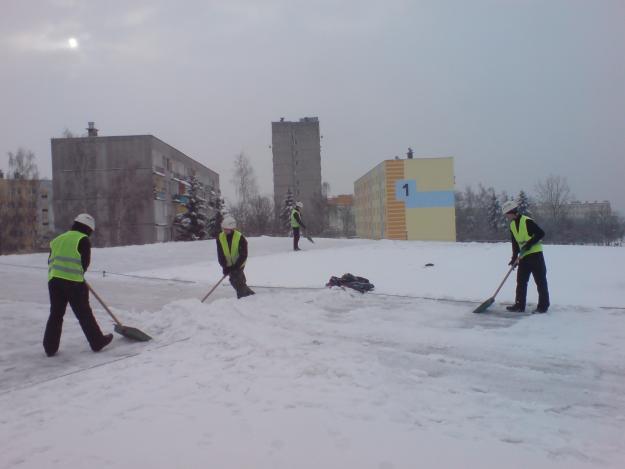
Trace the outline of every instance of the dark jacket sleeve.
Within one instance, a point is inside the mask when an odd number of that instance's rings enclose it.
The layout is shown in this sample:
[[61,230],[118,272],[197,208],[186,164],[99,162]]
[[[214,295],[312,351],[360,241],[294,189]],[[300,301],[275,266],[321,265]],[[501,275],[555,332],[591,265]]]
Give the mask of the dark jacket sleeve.
[[218,237],[216,239],[217,249],[218,261],[221,267],[223,268],[227,266],[227,264],[225,256],[222,249],[221,244]]
[[527,249],[531,248],[535,244],[537,243],[544,237],[545,233],[532,219],[528,219],[526,223],[527,229],[530,236],[530,240],[525,244],[524,248]]
[[516,259],[518,256],[520,250],[517,242],[512,233],[512,231],[510,231],[510,234],[512,246],[512,259]]
[[78,248],[78,252],[80,253],[83,270],[85,272],[87,271],[90,264],[91,248],[90,241],[88,237],[84,237],[79,241]]
[[248,246],[247,239],[242,235],[239,241],[239,256],[237,260],[234,264],[232,268],[233,270],[237,270],[241,269],[246,260],[248,256]]
[[296,221],[300,224],[302,228],[306,228],[305,224],[303,222],[301,215],[297,210],[295,213],[295,217]]

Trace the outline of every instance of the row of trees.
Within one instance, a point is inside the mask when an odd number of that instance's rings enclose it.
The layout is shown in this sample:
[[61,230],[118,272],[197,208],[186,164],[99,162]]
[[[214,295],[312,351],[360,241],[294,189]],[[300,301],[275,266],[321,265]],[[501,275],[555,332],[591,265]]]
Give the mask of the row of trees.
[[509,239],[509,230],[501,211],[501,206],[506,200],[515,199],[519,201],[521,212],[530,215],[547,233],[546,241],[553,243],[568,244],[576,243],[608,245],[621,244],[625,233],[625,221],[607,207],[594,210],[583,216],[575,216],[571,211],[573,196],[565,178],[550,175],[546,180],[536,183],[534,196],[522,190],[514,196],[503,192],[498,194],[491,186],[487,188],[480,184],[476,190],[469,186],[464,191],[456,192],[456,222],[457,240],[462,241],[501,241]]
[[[475,190],[470,186],[463,191],[456,192],[456,228],[458,241],[506,241],[509,237],[508,227],[501,211],[502,203],[513,198],[519,200],[521,211],[533,217],[547,232],[547,241],[552,243],[621,244],[625,233],[625,221],[606,207],[591,211],[585,216],[573,216],[570,210],[573,196],[565,178],[551,176],[536,185],[531,195],[523,190],[515,195],[504,192],[498,193],[491,187],[478,186]],[[228,213],[235,217],[241,230],[251,237],[265,234],[284,235],[290,232],[290,212],[296,201],[289,191],[280,206],[275,206],[272,198],[260,194],[253,169],[247,157],[242,153],[235,158],[231,182],[235,188],[238,199],[227,206],[219,193],[204,187],[196,177],[191,178],[185,211],[174,219],[176,238],[180,240],[196,240],[217,237],[224,214]],[[37,218],[38,170],[33,152],[20,148],[16,153],[9,152],[8,172],[0,175],[0,254],[35,250],[38,243]],[[329,187],[324,182],[323,191],[318,200],[305,210],[305,219],[312,235],[327,232],[328,207],[325,201]],[[349,227],[350,213],[346,213],[344,226]],[[331,233],[340,236],[344,233]]]

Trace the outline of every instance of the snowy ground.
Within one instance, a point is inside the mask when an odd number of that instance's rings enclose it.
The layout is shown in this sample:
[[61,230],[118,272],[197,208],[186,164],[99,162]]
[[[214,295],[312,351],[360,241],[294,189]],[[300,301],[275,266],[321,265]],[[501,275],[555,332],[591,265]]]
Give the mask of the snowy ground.
[[[515,315],[504,313],[502,303],[513,301],[514,281],[511,277],[488,312],[479,316],[470,312],[492,294],[508,269],[509,244],[439,243],[319,239],[314,245],[302,240],[303,253],[290,252],[290,239],[251,238],[247,276],[258,295],[238,301],[226,281],[203,305],[199,300],[221,276],[216,261],[214,241],[95,249],[88,279],[122,321],[155,337],[150,343],[133,343],[119,336],[102,353],[92,354],[72,313],[68,310],[59,355],[47,359],[40,344],[48,312],[45,254],[0,257],[0,468],[7,468],[193,468],[499,468],[624,468],[625,460],[625,248],[545,246],[552,307],[547,315]],[[329,277],[347,272],[368,277],[377,287],[370,295],[322,287]],[[105,331],[113,330],[109,318],[92,297],[97,318]],[[530,284],[529,303],[536,304],[535,286]]]

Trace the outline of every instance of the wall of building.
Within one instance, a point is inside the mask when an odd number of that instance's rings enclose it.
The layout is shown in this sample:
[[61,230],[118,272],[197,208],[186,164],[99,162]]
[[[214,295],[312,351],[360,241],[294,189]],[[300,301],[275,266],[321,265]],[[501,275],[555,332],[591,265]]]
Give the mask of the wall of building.
[[387,199],[386,176],[386,164],[383,162],[357,180],[354,185],[354,211],[356,226],[356,233],[358,237],[372,239],[383,239],[386,235],[386,219]]
[[55,232],[54,215],[53,205],[52,180],[40,180],[37,199],[37,226],[39,245],[42,249],[47,247]]
[[384,238],[391,239],[456,241],[455,223],[453,158],[416,158],[410,159],[385,161],[356,181],[355,186],[356,227],[358,236],[375,239]]
[[156,138],[153,138],[151,151],[153,168],[154,218],[154,242],[170,241],[174,239],[173,222],[175,215],[185,212],[186,194],[190,186],[188,179],[194,174],[204,186],[203,197],[208,201],[211,190],[218,194],[220,190],[218,174],[169,145]]
[[58,139],[52,139],[52,157],[54,208],[57,222],[56,227],[60,232],[69,228],[75,215],[86,211],[95,217],[96,228],[91,240],[95,246],[152,243],[153,220],[152,209],[152,166],[149,158],[150,136],[124,136],[122,137],[93,137]]
[[[396,186],[396,199],[404,202],[407,234],[407,239],[416,240],[433,240],[456,241],[455,214],[455,200],[454,196],[455,182],[453,166],[453,158],[449,158],[423,158],[403,160],[404,166],[404,179],[395,182]],[[408,185],[408,195],[406,195],[406,185]]]
[[389,160],[384,162],[385,168],[385,172],[386,218],[386,222],[384,238],[402,240],[411,239],[408,234],[406,223],[406,217],[407,211],[403,202],[400,197],[401,193],[396,196],[398,181],[405,181],[405,165],[403,160]]

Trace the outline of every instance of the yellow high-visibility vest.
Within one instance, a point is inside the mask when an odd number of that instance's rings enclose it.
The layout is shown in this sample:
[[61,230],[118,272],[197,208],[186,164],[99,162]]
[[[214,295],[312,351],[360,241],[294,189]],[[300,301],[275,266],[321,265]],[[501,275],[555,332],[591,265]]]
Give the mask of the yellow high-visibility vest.
[[228,246],[226,234],[222,231],[219,235],[219,239],[222,250],[226,259],[227,265],[231,266],[235,264],[239,256],[239,245],[241,237],[241,232],[234,230],[233,235],[232,241],[232,245]]
[[87,237],[87,235],[78,231],[70,230],[58,236],[50,242],[51,255],[48,261],[48,280],[55,278],[59,278],[76,282],[84,282],[84,271],[82,265],[81,256],[78,250],[78,245],[82,238]]
[[522,214],[519,221],[519,225],[518,230],[514,219],[510,224],[510,228],[513,235],[521,250],[520,259],[530,254],[542,252],[543,249],[541,241],[536,243],[528,250],[523,250],[523,247],[526,242],[530,240],[531,236],[529,234],[527,230],[527,221],[532,219]]
[[291,220],[290,218],[291,226],[292,228],[296,228],[300,227],[300,225],[297,220],[295,216],[296,212],[297,214],[298,212],[294,207],[291,212]]

